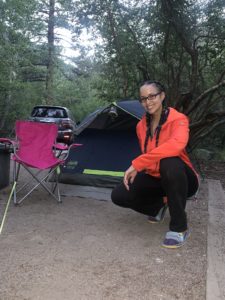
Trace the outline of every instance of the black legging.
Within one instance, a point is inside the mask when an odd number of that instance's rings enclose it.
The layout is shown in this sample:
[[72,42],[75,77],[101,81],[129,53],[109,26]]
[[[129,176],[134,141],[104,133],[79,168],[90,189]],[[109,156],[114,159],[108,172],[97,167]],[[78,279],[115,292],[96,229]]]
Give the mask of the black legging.
[[171,219],[170,221],[169,228],[171,231],[182,232],[187,230],[187,219],[185,211],[187,197],[189,197],[195,194],[198,188],[198,178],[191,168],[184,163],[179,157],[171,157],[167,158],[161,159],[160,164],[160,174],[161,178],[155,178],[143,172],[138,173],[130,187],[129,192],[125,187],[123,183],[122,183],[113,189],[111,196],[113,203],[120,206],[132,209],[143,214],[151,216],[155,216],[163,205],[163,196],[167,196],[169,210]]

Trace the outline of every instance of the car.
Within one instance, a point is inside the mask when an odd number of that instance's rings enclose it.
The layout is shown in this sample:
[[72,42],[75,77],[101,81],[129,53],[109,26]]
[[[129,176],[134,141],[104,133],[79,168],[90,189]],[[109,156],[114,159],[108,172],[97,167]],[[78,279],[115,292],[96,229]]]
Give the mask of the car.
[[74,142],[74,131],[76,127],[76,123],[74,118],[71,112],[68,108],[60,106],[59,106],[38,105],[38,106],[33,107],[29,120],[37,122],[54,123],[58,126],[58,131],[57,142],[62,143],[69,145]]

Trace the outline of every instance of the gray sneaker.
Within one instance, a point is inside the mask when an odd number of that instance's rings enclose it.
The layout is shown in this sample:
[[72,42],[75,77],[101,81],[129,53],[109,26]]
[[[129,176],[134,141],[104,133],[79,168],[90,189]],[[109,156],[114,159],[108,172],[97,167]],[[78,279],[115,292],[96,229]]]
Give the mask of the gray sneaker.
[[168,207],[168,206],[166,203],[159,211],[157,215],[155,216],[148,216],[148,222],[153,223],[159,223],[163,221],[165,216],[166,211]]
[[166,248],[170,248],[173,249],[178,248],[184,245],[187,239],[190,235],[190,231],[188,230],[187,230],[183,232],[175,232],[171,231],[167,232],[164,240],[162,246]]

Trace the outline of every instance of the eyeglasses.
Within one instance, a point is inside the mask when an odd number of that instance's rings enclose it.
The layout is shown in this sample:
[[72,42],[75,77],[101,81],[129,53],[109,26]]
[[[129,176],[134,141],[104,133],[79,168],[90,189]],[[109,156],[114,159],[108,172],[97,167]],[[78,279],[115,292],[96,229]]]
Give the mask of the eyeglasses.
[[150,94],[146,97],[142,97],[139,99],[140,103],[146,103],[147,101],[147,100],[151,102],[153,102],[158,95],[161,94],[161,91],[155,94]]

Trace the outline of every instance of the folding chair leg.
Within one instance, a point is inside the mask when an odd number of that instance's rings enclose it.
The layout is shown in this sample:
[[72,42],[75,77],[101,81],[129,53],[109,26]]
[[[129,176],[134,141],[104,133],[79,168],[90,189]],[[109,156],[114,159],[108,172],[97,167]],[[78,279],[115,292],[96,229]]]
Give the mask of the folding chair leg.
[[[37,176],[40,172],[38,172],[35,174],[27,167],[23,165],[22,165],[32,177],[34,179],[38,182],[27,194],[18,201],[19,200],[16,200],[16,204],[19,204],[26,198],[40,185],[51,195],[57,200],[57,202],[61,203],[62,202],[61,200],[59,188],[58,181],[56,182],[57,188],[57,197],[54,193],[55,187],[53,191],[53,193],[44,183],[44,182],[52,173],[56,171],[56,168],[51,170],[48,174],[43,177],[41,181]],[[27,187],[27,183],[21,187],[17,192],[22,190],[26,185]],[[56,175],[57,179],[58,179],[58,174]]]
[[60,203],[62,203],[60,192],[59,185],[59,177],[61,170],[60,172],[60,168],[58,165],[57,168],[55,170],[55,182],[52,182],[52,191],[54,194],[57,187],[57,191],[58,199],[57,201]]
[[57,166],[56,171],[56,183],[58,198],[58,202],[61,203],[62,202],[59,188],[59,178],[60,170],[59,166]]
[[[22,190],[32,182],[33,178],[31,180],[27,182],[18,189],[17,192],[18,193]],[[41,171],[42,170],[38,171],[39,172],[35,173],[35,178]]]
[[[18,167],[16,161],[14,161],[13,172],[13,184],[17,183],[20,170],[20,164],[18,164]],[[17,195],[16,184],[15,187],[13,191],[13,197],[15,206],[16,205],[18,204],[17,201]]]

